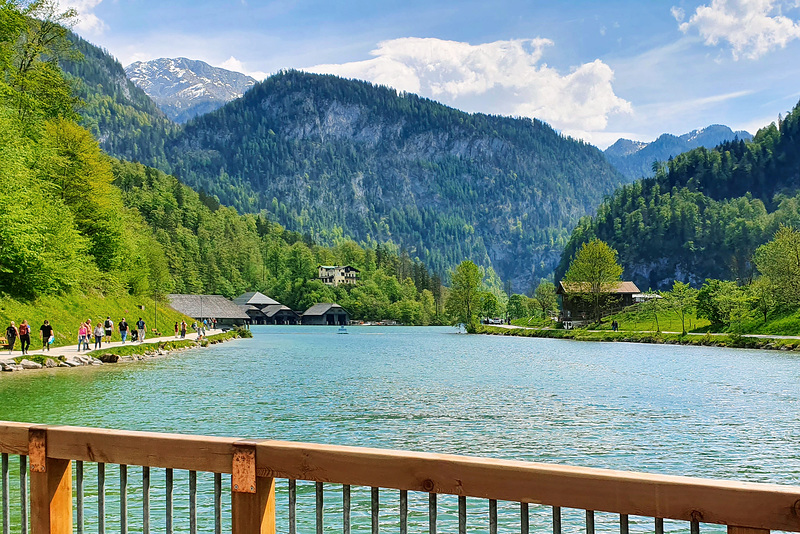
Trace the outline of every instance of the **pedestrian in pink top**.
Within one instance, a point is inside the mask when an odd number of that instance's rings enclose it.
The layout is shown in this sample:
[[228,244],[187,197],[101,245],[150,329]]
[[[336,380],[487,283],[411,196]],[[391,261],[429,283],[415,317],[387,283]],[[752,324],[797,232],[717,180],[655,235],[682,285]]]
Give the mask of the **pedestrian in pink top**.
[[78,351],[80,352],[82,345],[86,345],[88,349],[88,341],[87,337],[89,333],[88,327],[87,327],[86,323],[82,323],[79,328]]

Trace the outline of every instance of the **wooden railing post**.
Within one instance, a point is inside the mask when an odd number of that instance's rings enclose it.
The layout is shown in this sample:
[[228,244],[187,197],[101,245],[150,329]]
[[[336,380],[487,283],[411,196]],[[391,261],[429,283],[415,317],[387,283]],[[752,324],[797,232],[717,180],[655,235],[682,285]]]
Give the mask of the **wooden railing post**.
[[47,428],[29,428],[28,454],[30,461],[30,500],[31,506],[30,513],[32,534],[72,534],[73,530],[72,497],[72,477],[71,460],[47,458]]
[[256,448],[254,442],[239,442],[234,445],[232,472],[232,534],[275,534],[276,530],[275,517],[275,479],[270,477],[257,477],[256,468]]

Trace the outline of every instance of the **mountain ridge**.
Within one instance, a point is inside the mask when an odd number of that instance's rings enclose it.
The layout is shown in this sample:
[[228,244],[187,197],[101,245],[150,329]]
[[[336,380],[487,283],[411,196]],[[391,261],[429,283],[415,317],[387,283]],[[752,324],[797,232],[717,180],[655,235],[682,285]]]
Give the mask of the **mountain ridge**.
[[169,118],[178,123],[184,123],[195,117],[215,110],[230,101],[240,97],[257,82],[254,78],[238,72],[212,66],[202,61],[180,58],[162,58],[141,62],[135,62],[125,67],[125,71],[129,79],[151,97],[158,106]]
[[738,139],[747,141],[754,137],[744,130],[734,131],[729,126],[714,124],[707,127],[693,130],[679,136],[667,133],[661,135],[652,142],[644,142],[621,138],[606,149],[604,153],[610,162],[624,175],[630,179],[649,177],[653,175],[652,165],[654,161],[666,161],[673,157],[698,147],[713,148],[721,143]]

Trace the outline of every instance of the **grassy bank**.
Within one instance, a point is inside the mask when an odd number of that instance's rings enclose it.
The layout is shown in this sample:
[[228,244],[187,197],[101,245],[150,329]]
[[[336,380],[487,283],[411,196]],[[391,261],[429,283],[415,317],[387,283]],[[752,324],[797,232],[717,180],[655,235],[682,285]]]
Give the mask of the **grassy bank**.
[[[93,324],[104,321],[108,315],[115,323],[114,340],[120,339],[116,326],[121,318],[125,317],[132,328],[139,316],[145,320],[149,333],[155,327],[166,334],[173,333],[175,323],[185,319],[191,325],[191,319],[162,304],[157,305],[157,327],[154,321],[154,305],[152,300],[127,295],[121,296],[105,296],[97,294],[73,293],[59,296],[46,297],[30,302],[26,302],[5,298],[0,299],[0,336],[5,336],[5,329],[13,319],[17,326],[25,319],[31,325],[32,335],[32,351],[42,348],[38,330],[45,319],[49,320],[55,331],[54,346],[77,344],[78,329],[81,322],[91,318]],[[14,351],[20,351],[20,345],[18,341]],[[144,311],[138,306],[144,306]]]
[[[203,347],[242,337],[253,337],[249,330],[233,330],[226,332],[209,336],[199,342],[186,339],[154,343],[132,344],[81,353],[98,359],[104,355],[115,355],[123,357],[130,356],[137,356],[159,350],[166,351],[199,347]],[[18,363],[25,359],[44,365],[49,358],[58,361],[66,361],[67,357],[63,356],[56,356],[35,354],[15,357],[12,359]]]
[[157,350],[170,351],[178,349],[191,348],[199,346],[206,347],[210,345],[242,337],[252,337],[252,334],[247,330],[234,330],[206,337],[199,342],[193,340],[183,339],[179,339],[156,343],[133,344],[96,350],[86,353],[90,356],[97,358],[106,354],[112,354],[122,356],[140,355]]
[[583,329],[566,330],[556,329],[511,329],[481,325],[475,333],[494,335],[564,339],[583,341],[610,342],[624,342],[689,345],[760,349],[789,350],[800,350],[800,340],[792,339],[758,338],[752,338],[728,334],[722,335],[672,334],[641,332],[588,331]]

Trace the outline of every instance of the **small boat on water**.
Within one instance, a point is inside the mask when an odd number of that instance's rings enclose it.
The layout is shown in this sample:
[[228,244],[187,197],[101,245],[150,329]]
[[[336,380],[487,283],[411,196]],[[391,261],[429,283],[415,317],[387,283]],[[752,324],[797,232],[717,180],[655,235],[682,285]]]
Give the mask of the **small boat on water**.
[[348,334],[348,332],[345,327],[344,325],[341,325],[337,332],[339,334]]

